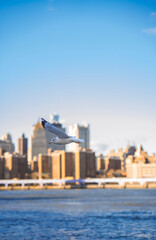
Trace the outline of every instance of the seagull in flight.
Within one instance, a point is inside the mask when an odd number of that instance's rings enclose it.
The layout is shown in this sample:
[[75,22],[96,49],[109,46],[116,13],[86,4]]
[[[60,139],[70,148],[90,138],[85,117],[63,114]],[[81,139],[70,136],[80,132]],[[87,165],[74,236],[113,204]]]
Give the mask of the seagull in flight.
[[83,139],[79,139],[75,138],[77,137],[69,136],[64,132],[58,128],[56,127],[52,124],[48,122],[43,118],[41,118],[41,123],[44,128],[49,131],[55,134],[56,135],[58,136],[54,138],[49,142],[49,144],[53,143],[61,145],[63,145],[67,144],[72,143],[74,142],[79,144],[84,142],[84,140]]

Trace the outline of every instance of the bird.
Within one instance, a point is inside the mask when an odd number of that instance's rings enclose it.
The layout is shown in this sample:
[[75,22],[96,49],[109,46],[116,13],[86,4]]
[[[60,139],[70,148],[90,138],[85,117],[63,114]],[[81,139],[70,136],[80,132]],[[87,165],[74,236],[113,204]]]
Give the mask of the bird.
[[84,140],[82,139],[78,139],[74,136],[69,136],[64,132],[60,129],[56,127],[52,124],[47,121],[43,118],[41,118],[41,123],[43,127],[44,128],[49,131],[55,134],[56,135],[57,135],[56,137],[51,139],[49,143],[49,144],[53,143],[56,144],[63,145],[67,144],[72,143],[74,142],[79,144],[84,142]]

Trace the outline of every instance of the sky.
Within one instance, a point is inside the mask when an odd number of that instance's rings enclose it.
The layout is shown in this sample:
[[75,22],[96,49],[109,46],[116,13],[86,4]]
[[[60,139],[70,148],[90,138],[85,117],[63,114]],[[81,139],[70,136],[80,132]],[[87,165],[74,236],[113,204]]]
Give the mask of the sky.
[[148,153],[156,152],[156,34],[156,0],[150,0],[53,0],[10,0],[0,0],[0,129],[0,139],[5,133],[10,132],[15,144],[23,131],[30,140],[33,125],[42,117],[49,119],[49,115],[55,112],[60,115],[62,123],[67,127],[72,124],[77,123],[81,124],[89,123],[91,131],[91,146],[95,151],[107,153],[112,147],[116,150],[121,147],[125,148],[128,144],[133,145],[141,144]]

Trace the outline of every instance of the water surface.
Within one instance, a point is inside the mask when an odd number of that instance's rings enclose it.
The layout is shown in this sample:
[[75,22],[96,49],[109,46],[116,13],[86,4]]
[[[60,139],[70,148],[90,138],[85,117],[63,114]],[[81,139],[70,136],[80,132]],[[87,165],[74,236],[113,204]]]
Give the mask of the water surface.
[[124,189],[96,189],[92,190],[88,189],[72,190],[40,190],[0,191],[0,239],[12,240],[14,239],[19,240],[24,239],[28,240],[53,239],[59,239],[63,240],[70,239],[124,239],[134,239],[138,240],[148,239],[152,240],[156,239],[156,189],[140,189],[136,190]]

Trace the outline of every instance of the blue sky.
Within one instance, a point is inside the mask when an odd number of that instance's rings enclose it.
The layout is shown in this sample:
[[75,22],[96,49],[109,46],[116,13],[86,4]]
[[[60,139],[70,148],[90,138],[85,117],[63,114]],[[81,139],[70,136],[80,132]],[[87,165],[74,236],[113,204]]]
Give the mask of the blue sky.
[[29,138],[32,132],[32,125],[42,116],[48,119],[50,113],[55,112],[61,115],[65,125],[87,122],[91,124],[91,134],[92,146],[96,149],[106,145],[108,149],[126,146],[127,143],[134,144],[142,143],[147,151],[156,152],[156,128],[155,124],[156,116],[156,42],[156,1],[148,0],[127,1],[121,0],[65,0],[44,1],[14,0],[10,1],[0,0],[0,83],[1,87],[0,102],[1,115],[0,122],[0,136],[9,131],[13,136],[14,143],[24,131]]

